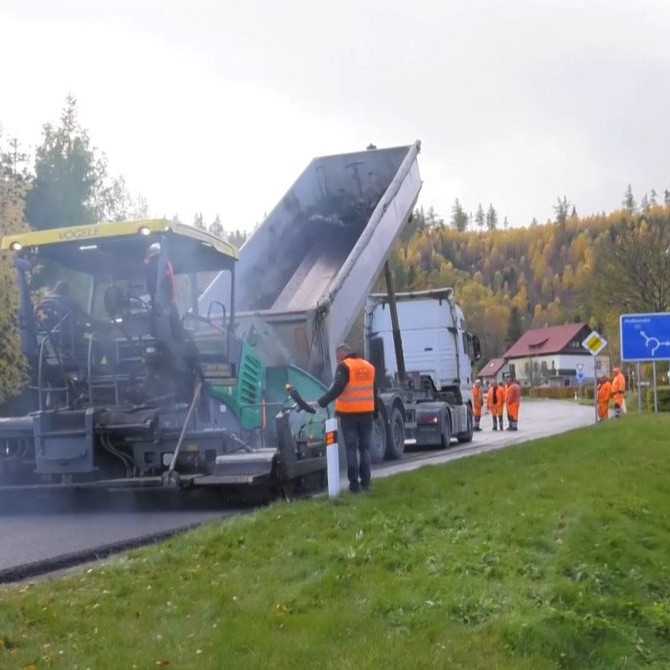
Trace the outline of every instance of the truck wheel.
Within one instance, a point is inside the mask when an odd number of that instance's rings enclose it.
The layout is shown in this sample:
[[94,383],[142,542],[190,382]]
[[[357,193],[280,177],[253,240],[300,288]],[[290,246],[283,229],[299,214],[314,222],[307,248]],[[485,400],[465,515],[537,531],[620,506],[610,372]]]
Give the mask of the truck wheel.
[[444,421],[442,430],[441,441],[441,448],[448,448],[451,443],[451,422],[447,415]]
[[472,410],[468,405],[467,412],[467,430],[464,432],[458,434],[457,437],[459,443],[467,443],[472,441],[473,437],[473,423]]
[[387,431],[386,458],[389,460],[396,460],[403,457],[405,445],[405,430],[404,417],[402,411],[398,406],[394,406],[391,411],[390,418],[387,424]]
[[371,441],[370,450],[371,462],[375,464],[383,463],[385,454],[387,450],[387,441],[386,418],[384,411],[380,411],[377,418],[373,422],[372,438]]

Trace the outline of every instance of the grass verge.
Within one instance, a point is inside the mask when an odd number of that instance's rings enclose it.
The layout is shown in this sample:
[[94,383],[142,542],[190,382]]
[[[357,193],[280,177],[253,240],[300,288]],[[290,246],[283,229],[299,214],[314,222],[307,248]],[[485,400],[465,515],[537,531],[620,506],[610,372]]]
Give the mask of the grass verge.
[[524,446],[376,482],[371,496],[274,505],[252,515],[204,528],[76,576],[0,590],[0,667],[90,669],[147,668],[429,668],[508,669],[591,668],[670,668],[670,499],[669,418],[629,417]]

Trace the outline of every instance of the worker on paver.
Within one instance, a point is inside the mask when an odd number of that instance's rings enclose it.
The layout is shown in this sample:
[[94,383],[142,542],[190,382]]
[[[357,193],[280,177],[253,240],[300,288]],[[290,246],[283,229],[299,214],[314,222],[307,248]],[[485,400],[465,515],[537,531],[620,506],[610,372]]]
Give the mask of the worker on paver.
[[350,492],[357,493],[362,489],[366,491],[370,489],[371,471],[370,445],[372,437],[373,421],[376,417],[379,405],[376,387],[374,366],[353,352],[347,344],[341,344],[336,348],[337,367],[333,383],[330,388],[317,402],[321,407],[325,407],[335,399],[335,411],[340,420],[346,451]]
[[521,398],[521,388],[515,377],[509,377],[505,395],[508,420],[508,431],[518,431],[518,421]]
[[625,400],[626,380],[620,368],[614,368],[614,376],[611,383],[611,392],[614,403],[615,418],[620,418],[625,410]]
[[504,405],[504,392],[501,385],[500,387],[494,378],[491,383],[487,396],[487,406],[492,418],[494,431],[498,431],[498,421],[500,416],[500,428],[502,431],[502,413]]
[[609,419],[609,404],[612,394],[612,388],[608,377],[604,376],[600,380],[597,393],[598,415],[598,420],[603,421]]
[[172,335],[180,340],[183,336],[183,329],[177,306],[177,291],[175,273],[172,265],[168,258],[164,258],[161,264],[161,244],[156,242],[150,245],[147,249],[144,262],[145,266],[145,279],[147,291],[150,297],[152,318],[152,330],[156,330],[156,318],[164,313],[167,315]]
[[481,379],[477,379],[473,387],[472,392],[473,415],[474,423],[473,431],[481,431],[480,423],[482,414],[483,402],[483,393],[481,383]]

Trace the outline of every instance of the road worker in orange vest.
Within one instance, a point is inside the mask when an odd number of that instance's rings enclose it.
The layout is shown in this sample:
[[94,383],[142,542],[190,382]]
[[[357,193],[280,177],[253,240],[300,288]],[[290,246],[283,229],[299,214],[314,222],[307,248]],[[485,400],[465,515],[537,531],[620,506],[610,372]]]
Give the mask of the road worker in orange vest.
[[508,422],[508,431],[518,431],[518,422],[521,397],[521,387],[514,377],[509,377],[506,390],[505,399],[507,408]]
[[493,421],[493,430],[498,431],[498,422],[500,422],[500,430],[502,430],[502,416],[504,405],[504,390],[502,386],[497,383],[495,379],[491,383],[487,396],[487,406]]
[[483,393],[481,385],[481,380],[477,378],[472,390],[472,401],[474,425],[473,428],[474,431],[481,431],[480,423],[482,414],[483,402]]
[[614,368],[614,376],[611,385],[611,389],[612,397],[614,402],[615,418],[620,418],[624,411],[625,407],[625,402],[626,380],[620,368]]
[[321,407],[325,407],[335,399],[335,411],[340,420],[346,451],[350,492],[357,493],[362,489],[366,491],[370,489],[371,470],[370,444],[372,439],[373,421],[377,415],[379,404],[375,380],[375,369],[373,365],[354,353],[346,343],[337,346],[336,355],[338,365],[333,383],[330,388],[317,402]]
[[597,396],[598,412],[598,417],[599,421],[603,421],[609,419],[609,405],[612,394],[612,388],[608,377],[605,376],[601,378],[598,388]]
[[505,409],[506,399],[506,381],[498,385],[498,398],[497,407],[499,430],[504,430],[504,424],[503,422]]

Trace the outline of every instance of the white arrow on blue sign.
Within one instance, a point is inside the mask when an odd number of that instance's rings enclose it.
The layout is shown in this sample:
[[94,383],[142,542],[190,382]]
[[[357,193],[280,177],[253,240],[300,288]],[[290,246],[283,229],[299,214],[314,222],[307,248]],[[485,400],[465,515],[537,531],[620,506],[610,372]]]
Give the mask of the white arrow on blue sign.
[[670,313],[648,313],[644,314],[628,314],[620,316],[620,331],[621,359],[627,362],[658,361],[665,361],[670,360]]

